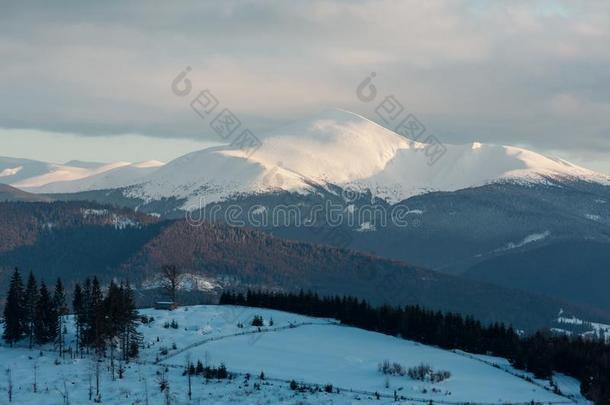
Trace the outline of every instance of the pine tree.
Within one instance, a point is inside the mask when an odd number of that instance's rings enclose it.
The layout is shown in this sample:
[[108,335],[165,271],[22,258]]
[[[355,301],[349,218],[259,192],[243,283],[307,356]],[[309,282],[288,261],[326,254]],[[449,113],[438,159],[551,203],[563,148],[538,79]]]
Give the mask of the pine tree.
[[53,297],[53,309],[55,332],[55,342],[61,355],[63,355],[64,347],[64,334],[63,332],[65,327],[64,320],[65,315],[67,315],[68,311],[66,304],[66,299],[63,284],[60,278],[58,278],[56,284]]
[[36,343],[41,344],[47,343],[51,340],[54,333],[53,317],[54,313],[52,306],[52,302],[46,285],[43,280],[40,288],[39,297],[36,308],[34,327],[34,335]]
[[18,269],[16,268],[11,279],[3,316],[4,322],[4,326],[3,339],[12,346],[16,342],[22,338],[25,332],[24,316],[25,309],[23,283]]
[[29,341],[29,347],[31,350],[34,336],[34,323],[37,303],[39,294],[38,289],[37,282],[32,272],[30,272],[29,275],[27,285],[25,292],[25,302],[24,319],[26,331]]

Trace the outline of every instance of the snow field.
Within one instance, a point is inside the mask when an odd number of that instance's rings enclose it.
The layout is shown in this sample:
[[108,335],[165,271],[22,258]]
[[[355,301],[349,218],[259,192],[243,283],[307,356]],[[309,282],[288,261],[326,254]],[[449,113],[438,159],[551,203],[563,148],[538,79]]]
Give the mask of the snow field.
[[[140,360],[126,364],[124,379],[111,380],[108,358],[100,363],[102,395],[102,404],[144,404],[147,391],[150,404],[161,404],[165,402],[158,386],[159,373],[166,369],[173,404],[208,403],[329,404],[384,403],[392,400],[394,389],[400,397],[409,398],[401,403],[420,403],[432,400],[437,403],[477,402],[482,403],[524,403],[532,400],[544,403],[585,403],[578,393],[576,381],[562,375],[555,378],[562,389],[569,389],[575,396],[573,400],[556,395],[543,388],[475,358],[397,338],[340,325],[332,320],[307,317],[274,310],[228,306],[192,306],[170,311],[146,309],[140,311],[142,315],[154,318],[154,322],[140,326],[144,339]],[[16,349],[0,345],[0,360],[3,370],[0,380],[0,404],[7,403],[7,368],[11,370],[15,404],[63,404],[64,380],[72,404],[88,403],[90,378],[95,389],[95,362],[89,358],[64,359],[55,364],[58,356],[51,347],[29,350],[23,340]],[[378,363],[386,359],[410,367],[425,362],[435,370],[451,371],[450,379],[435,384],[394,376],[387,378],[377,370]],[[181,374],[188,358],[194,362],[198,360],[214,366],[224,363],[229,371],[235,373],[234,380],[207,381],[198,376],[193,376],[193,400],[189,401],[187,395],[187,378]],[[301,393],[290,390],[288,382],[293,379],[299,382],[319,385],[332,384],[340,393],[309,392]],[[261,315],[265,325],[260,329],[249,325],[254,315]],[[74,330],[72,320],[68,319],[68,345],[74,345]],[[484,360],[502,363],[503,369],[511,366],[503,359],[492,358]],[[177,328],[163,326],[173,321],[179,324]],[[37,381],[37,394],[32,391],[35,376]],[[374,397],[373,392],[381,393],[380,401]],[[261,370],[267,379],[259,382]],[[162,347],[167,349],[167,355],[160,355]],[[246,382],[246,372],[252,377]]]

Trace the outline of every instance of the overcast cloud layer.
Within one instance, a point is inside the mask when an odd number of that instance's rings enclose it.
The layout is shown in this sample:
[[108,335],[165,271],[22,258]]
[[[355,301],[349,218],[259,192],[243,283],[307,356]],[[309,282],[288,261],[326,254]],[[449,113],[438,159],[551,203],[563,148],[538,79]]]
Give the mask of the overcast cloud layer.
[[0,127],[4,137],[19,133],[6,130],[23,129],[88,136],[138,134],[155,137],[218,141],[203,122],[197,119],[185,101],[170,92],[170,82],[185,66],[192,66],[191,78],[196,89],[208,88],[250,128],[260,132],[333,106],[347,109],[375,119],[372,106],[357,100],[354,89],[369,72],[377,72],[376,85],[381,93],[394,95],[445,143],[477,141],[528,146],[543,152],[552,152],[599,170],[610,171],[610,1],[571,2],[567,1],[538,2],[434,1],[412,1],[270,2],[228,1],[95,3],[78,1],[2,4],[0,15]]

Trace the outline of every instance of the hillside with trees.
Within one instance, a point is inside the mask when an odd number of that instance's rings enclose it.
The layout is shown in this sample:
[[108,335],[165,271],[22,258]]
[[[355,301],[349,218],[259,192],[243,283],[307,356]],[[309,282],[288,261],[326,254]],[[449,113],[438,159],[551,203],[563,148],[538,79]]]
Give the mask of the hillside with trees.
[[0,223],[5,225],[0,244],[0,291],[6,291],[14,266],[31,272],[39,279],[51,285],[60,276],[71,293],[75,283],[83,278],[96,276],[105,284],[114,278],[129,280],[133,288],[141,292],[156,279],[164,265],[174,265],[186,276],[200,277],[214,287],[204,293],[216,300],[224,288],[263,288],[280,291],[312,290],[324,295],[332,294],[351,295],[366,299],[373,304],[422,305],[433,309],[473,315],[484,322],[504,321],[522,329],[533,330],[549,325],[555,318],[560,308],[587,320],[610,323],[610,314],[533,294],[511,290],[436,272],[354,251],[277,238],[269,234],[246,228],[237,228],[215,223],[203,223],[199,226],[193,226],[183,220],[167,221],[126,210],[86,203],[0,203]]

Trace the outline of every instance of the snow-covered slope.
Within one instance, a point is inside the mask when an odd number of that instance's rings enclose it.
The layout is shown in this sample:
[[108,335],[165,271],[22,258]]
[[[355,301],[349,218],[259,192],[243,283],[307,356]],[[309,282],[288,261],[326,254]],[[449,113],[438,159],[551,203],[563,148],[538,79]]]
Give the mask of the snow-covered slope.
[[545,181],[545,177],[582,179],[610,184],[609,177],[558,159],[554,159],[517,147],[476,143],[464,145],[446,145],[446,153],[433,164],[429,164],[428,145],[410,140],[358,115],[342,110],[329,110],[313,119],[287,126],[261,136],[262,146],[249,157],[245,151],[227,146],[217,147],[191,153],[169,163],[148,177],[143,184],[131,189],[130,196],[153,200],[171,196],[188,199],[185,208],[197,206],[203,196],[206,203],[241,193],[262,193],[276,188],[305,193],[313,184],[324,185],[328,183],[348,188],[369,189],[376,195],[394,202],[428,191],[452,191],[505,179],[532,182]]
[[37,193],[68,193],[84,191],[108,189],[124,187],[139,183],[141,179],[157,170],[164,163],[152,160],[150,161],[135,163],[129,163],[121,162],[105,165],[99,168],[91,169],[85,177],[74,180],[55,181],[47,182],[50,177],[27,180],[27,184],[31,184],[34,182],[41,185],[36,186],[24,185],[20,186],[25,190]]
[[[297,403],[328,404],[365,404],[394,403],[394,391],[402,403],[460,403],[473,402],[494,404],[507,403],[587,403],[578,392],[578,381],[561,375],[553,376],[562,391],[574,395],[569,398],[552,393],[548,381],[520,378],[507,361],[497,358],[480,358],[461,352],[452,352],[381,334],[336,324],[333,320],[314,318],[268,309],[227,306],[194,306],[180,308],[176,311],[142,310],[142,315],[154,318],[152,322],[139,328],[144,336],[139,361],[121,365],[115,360],[115,370],[124,366],[123,378],[111,378],[110,356],[102,358],[100,366],[100,394],[104,404],[156,404],[165,403],[159,388],[160,375],[164,372],[170,384],[171,403],[238,403],[293,404]],[[13,385],[13,402],[23,404],[63,404],[65,394],[76,404],[89,403],[89,390],[92,384],[95,393],[95,362],[92,355],[59,358],[52,345],[29,351],[25,339],[15,348],[0,345],[0,361],[5,370],[10,369]],[[386,359],[410,367],[425,362],[434,369],[450,371],[451,376],[442,382],[420,381],[404,376],[385,376],[378,371],[378,364]],[[224,363],[234,378],[230,380],[206,380],[196,376],[192,380],[192,400],[187,397],[188,379],[183,372],[186,359],[214,366]],[[291,379],[306,387],[333,385],[333,393],[327,393],[314,390],[301,392],[289,390]],[[66,344],[74,349],[74,320],[68,316]],[[265,325],[260,328],[249,326],[255,314],[262,316]],[[7,398],[5,381],[0,392],[0,404]],[[176,329],[166,326],[174,320],[178,325]],[[37,393],[33,388],[36,380]]]

